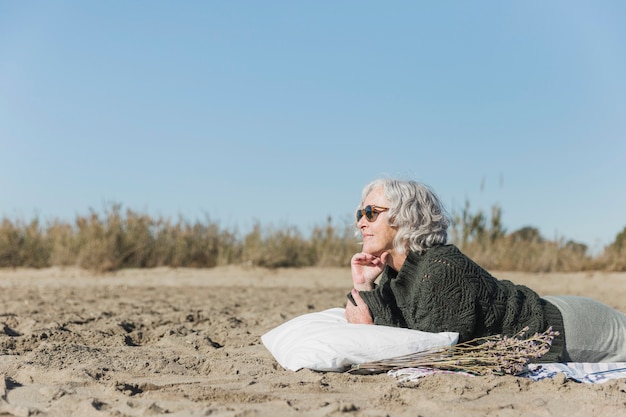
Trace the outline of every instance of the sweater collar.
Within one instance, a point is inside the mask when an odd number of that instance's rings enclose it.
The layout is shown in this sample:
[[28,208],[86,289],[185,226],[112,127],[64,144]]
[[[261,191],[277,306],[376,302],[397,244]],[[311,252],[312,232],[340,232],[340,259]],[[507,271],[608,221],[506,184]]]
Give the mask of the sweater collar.
[[385,271],[386,276],[390,279],[401,278],[406,278],[410,277],[414,274],[417,269],[420,262],[424,255],[410,250],[400,270],[401,271],[397,271],[387,264]]

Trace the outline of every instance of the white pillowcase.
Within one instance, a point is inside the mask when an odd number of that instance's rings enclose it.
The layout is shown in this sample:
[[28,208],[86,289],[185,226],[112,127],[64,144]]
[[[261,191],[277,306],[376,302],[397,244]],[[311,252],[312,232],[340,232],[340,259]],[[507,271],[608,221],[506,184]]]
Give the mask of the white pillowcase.
[[458,339],[458,333],[449,332],[431,333],[408,329],[385,326],[348,323],[345,317],[345,308],[334,308],[325,311],[306,314],[290,320],[264,334],[260,339],[282,367],[294,371],[305,368],[321,371],[343,371],[353,364],[357,364],[396,357],[421,351],[436,347],[455,345]]

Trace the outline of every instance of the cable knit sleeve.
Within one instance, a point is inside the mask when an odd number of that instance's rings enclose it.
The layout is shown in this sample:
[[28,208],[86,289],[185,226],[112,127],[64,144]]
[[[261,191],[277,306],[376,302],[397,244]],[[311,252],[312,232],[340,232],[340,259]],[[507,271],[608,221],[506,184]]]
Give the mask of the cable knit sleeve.
[[452,264],[440,259],[429,260],[428,270],[419,277],[420,283],[418,291],[410,304],[405,307],[408,327],[424,331],[433,332],[449,331],[459,333],[459,342],[471,339],[474,333],[477,319],[477,308],[474,288],[469,281],[464,279],[457,267]]

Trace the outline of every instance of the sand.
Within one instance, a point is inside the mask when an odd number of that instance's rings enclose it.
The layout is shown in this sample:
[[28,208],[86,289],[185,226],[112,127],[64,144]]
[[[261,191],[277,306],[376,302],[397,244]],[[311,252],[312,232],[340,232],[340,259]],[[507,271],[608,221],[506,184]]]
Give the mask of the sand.
[[[437,375],[424,378],[418,383],[402,384],[386,374],[363,376],[305,370],[294,372],[282,369],[262,344],[259,336],[289,319],[305,313],[343,306],[351,283],[349,269],[307,269],[274,271],[228,267],[207,270],[173,269],[133,270],[97,276],[77,269],[0,270],[0,416],[296,416],[614,416],[626,414],[626,379],[601,384],[582,384],[560,378],[536,382],[512,376],[469,377],[458,375]],[[526,284],[543,294],[570,294],[590,296],[626,312],[626,274],[589,273],[551,274],[495,273],[499,277]]]

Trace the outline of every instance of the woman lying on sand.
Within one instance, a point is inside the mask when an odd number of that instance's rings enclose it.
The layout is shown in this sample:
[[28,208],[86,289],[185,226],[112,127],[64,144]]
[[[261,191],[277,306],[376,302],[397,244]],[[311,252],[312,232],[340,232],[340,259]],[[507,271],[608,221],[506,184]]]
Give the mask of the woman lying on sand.
[[[449,221],[437,196],[426,185],[416,182],[381,178],[369,184],[363,190],[361,205],[356,214],[357,224],[363,239],[363,251],[354,255],[350,261],[354,287],[346,307],[346,318],[351,323],[374,324],[409,328],[430,332],[450,331],[459,333],[459,342],[490,335],[503,334],[511,337],[528,325],[527,335],[544,332],[550,327],[560,333],[554,338],[550,351],[541,358],[541,362],[626,362],[626,314],[589,298],[569,296],[540,296],[528,287],[495,278],[452,245],[446,245]],[[381,276],[379,283],[374,283]]]

